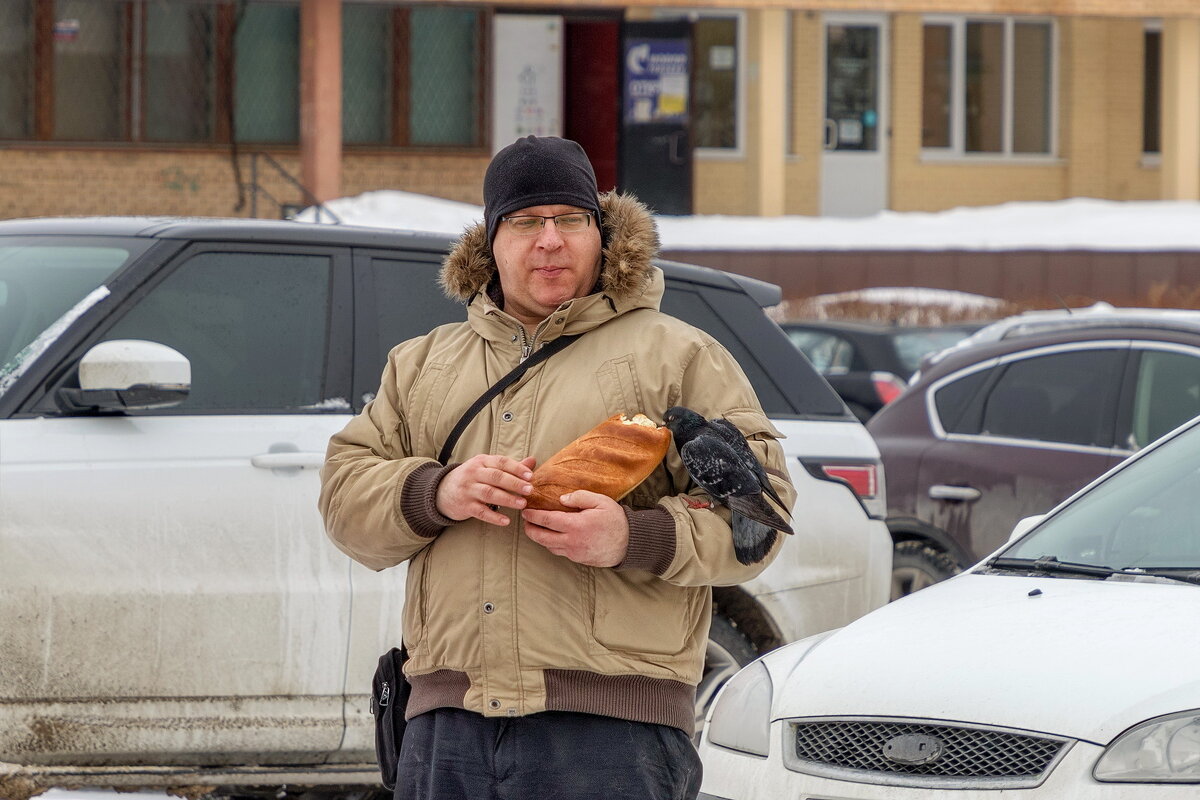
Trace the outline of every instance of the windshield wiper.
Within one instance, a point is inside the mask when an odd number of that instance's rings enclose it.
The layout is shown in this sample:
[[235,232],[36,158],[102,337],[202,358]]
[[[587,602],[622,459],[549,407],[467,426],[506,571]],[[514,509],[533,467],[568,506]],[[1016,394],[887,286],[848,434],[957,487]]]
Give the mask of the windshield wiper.
[[1075,575],[1102,578],[1109,578],[1115,575],[1146,576],[1169,579],[1196,585],[1200,585],[1200,570],[1167,567],[1149,568],[1134,567],[1116,568],[1100,565],[1059,561],[1055,556],[1043,556],[1036,559],[997,557],[986,564],[989,568],[1006,571],[1034,572],[1045,574]]
[[1049,574],[1060,574],[1107,578],[1123,571],[1111,567],[1081,563],[1059,561],[1055,556],[1043,556],[1036,559],[997,557],[987,563],[988,567],[1000,570],[1034,572]]
[[1142,574],[1179,581],[1195,585],[1200,585],[1200,570],[1182,567],[1153,567],[1151,568],[1126,568],[1133,574]]

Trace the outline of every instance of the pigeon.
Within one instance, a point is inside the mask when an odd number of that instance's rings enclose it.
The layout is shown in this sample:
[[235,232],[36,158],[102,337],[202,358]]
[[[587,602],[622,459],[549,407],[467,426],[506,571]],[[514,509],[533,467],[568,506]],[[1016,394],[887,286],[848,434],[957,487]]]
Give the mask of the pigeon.
[[732,510],[731,523],[735,555],[739,562],[748,565],[762,561],[773,546],[779,531],[792,534],[792,529],[764,498],[764,493],[784,508],[783,502],[772,487],[763,467],[736,426],[722,418],[709,420],[688,408],[676,406],[665,411],[664,423],[671,431],[680,457],[692,480],[718,503]]

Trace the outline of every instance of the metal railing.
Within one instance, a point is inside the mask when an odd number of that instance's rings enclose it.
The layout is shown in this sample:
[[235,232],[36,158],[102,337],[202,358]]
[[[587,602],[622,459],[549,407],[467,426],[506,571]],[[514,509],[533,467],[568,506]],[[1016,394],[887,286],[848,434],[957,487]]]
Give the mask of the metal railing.
[[323,215],[328,215],[329,220],[335,224],[340,224],[342,220],[314,196],[311,191],[298,180],[274,158],[266,152],[257,151],[249,153],[250,163],[250,181],[243,186],[249,193],[250,217],[258,218],[258,198],[260,194],[279,208],[281,218],[290,219],[305,208],[294,203],[288,203],[277,198],[259,182],[259,161],[261,160],[276,173],[299,191],[305,203],[314,210],[316,223],[323,221]]

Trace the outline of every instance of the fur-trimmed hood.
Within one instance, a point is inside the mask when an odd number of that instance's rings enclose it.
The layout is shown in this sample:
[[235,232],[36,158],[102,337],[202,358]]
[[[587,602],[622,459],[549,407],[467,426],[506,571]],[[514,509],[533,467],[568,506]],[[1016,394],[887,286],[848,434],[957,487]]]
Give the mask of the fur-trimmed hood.
[[[659,240],[656,226],[647,207],[630,195],[609,192],[601,195],[603,253],[600,283],[602,291],[616,300],[624,300],[639,295],[649,284],[654,273],[652,261],[658,252]],[[440,275],[441,286],[448,297],[464,303],[485,289],[497,272],[484,222],[480,221],[466,229],[444,260]]]

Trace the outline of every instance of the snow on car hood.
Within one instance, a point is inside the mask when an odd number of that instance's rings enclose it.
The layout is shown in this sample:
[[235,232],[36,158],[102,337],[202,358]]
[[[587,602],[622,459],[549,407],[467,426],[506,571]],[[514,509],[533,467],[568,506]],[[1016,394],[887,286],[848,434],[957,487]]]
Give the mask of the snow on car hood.
[[801,643],[790,660],[782,650],[767,657],[776,690],[773,718],[824,716],[888,716],[930,718],[1018,728],[1106,744],[1132,724],[1169,712],[1200,708],[1200,586],[1177,583],[1107,581],[966,574],[883,607],[829,636],[809,651]]

